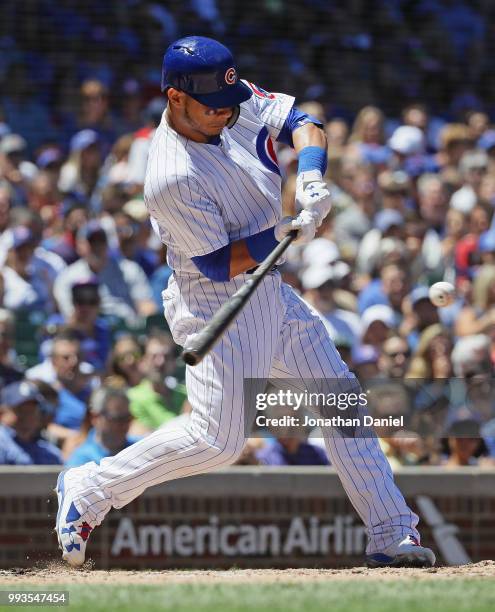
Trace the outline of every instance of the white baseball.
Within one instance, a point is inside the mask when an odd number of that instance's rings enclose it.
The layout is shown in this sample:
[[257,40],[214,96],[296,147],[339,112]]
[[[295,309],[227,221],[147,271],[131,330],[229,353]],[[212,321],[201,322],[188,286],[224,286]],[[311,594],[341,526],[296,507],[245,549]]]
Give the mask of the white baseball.
[[450,282],[438,282],[432,285],[429,290],[429,296],[431,301],[435,306],[439,307],[443,307],[447,306],[451,304],[455,301],[456,296],[454,287]]

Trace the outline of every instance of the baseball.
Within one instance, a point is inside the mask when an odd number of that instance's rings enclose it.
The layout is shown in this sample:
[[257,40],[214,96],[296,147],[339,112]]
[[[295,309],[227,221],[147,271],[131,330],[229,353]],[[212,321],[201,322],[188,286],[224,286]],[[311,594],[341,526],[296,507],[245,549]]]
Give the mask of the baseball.
[[429,296],[431,301],[435,306],[439,307],[443,307],[447,306],[451,304],[455,301],[455,288],[451,283],[447,282],[437,282],[430,287],[429,292]]

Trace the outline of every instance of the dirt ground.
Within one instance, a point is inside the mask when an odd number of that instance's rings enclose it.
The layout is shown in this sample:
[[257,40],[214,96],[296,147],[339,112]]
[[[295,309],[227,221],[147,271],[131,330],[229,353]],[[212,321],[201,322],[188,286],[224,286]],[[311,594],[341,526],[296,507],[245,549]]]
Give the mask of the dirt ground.
[[196,570],[130,571],[114,570],[108,571],[92,569],[89,563],[81,569],[73,570],[60,563],[31,569],[15,568],[8,570],[0,570],[0,585],[47,585],[85,583],[89,585],[111,583],[113,587],[117,583],[124,585],[136,584],[195,583],[258,583],[303,582],[358,579],[375,580],[398,579],[411,580],[438,578],[495,578],[495,561],[483,561],[478,563],[455,567],[440,567],[425,569],[409,569],[399,568],[369,569],[362,567],[343,569],[292,569],[280,570],[268,569]]

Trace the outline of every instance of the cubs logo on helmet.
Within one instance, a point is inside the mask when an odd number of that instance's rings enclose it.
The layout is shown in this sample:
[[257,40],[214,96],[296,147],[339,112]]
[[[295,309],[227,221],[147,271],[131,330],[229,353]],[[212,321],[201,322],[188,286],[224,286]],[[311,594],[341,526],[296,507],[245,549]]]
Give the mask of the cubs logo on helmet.
[[256,140],[256,149],[259,159],[267,169],[280,175],[280,170],[278,164],[278,160],[275,151],[272,139],[271,138],[266,127],[263,127],[259,133]]
[[237,74],[235,68],[232,67],[227,70],[225,74],[225,82],[230,85],[232,85],[236,82],[237,78]]

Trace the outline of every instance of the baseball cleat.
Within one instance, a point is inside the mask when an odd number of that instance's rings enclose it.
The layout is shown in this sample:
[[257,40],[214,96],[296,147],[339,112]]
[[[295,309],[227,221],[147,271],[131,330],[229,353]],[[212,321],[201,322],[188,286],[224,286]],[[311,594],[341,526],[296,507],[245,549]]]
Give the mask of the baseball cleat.
[[409,535],[396,546],[395,549],[390,555],[390,549],[387,549],[386,553],[374,553],[366,556],[366,563],[369,568],[387,567],[431,567],[435,565],[436,559],[435,555],[431,549],[421,546],[414,536]]
[[86,522],[81,520],[81,515],[75,506],[69,495],[65,490],[65,478],[67,469],[59,474],[55,490],[58,498],[58,509],[55,530],[57,534],[60,549],[62,550],[62,559],[72,566],[77,567],[81,566],[85,560],[85,551],[88,538],[93,528]]

